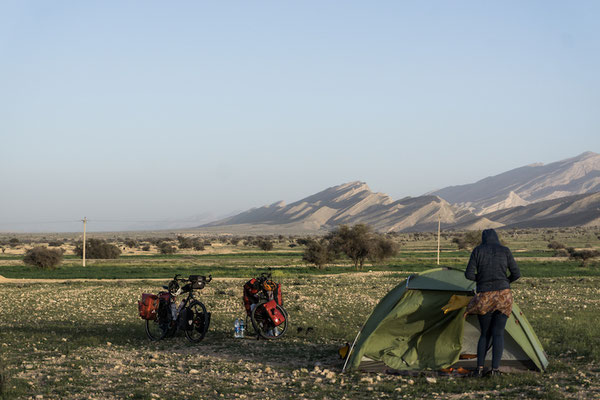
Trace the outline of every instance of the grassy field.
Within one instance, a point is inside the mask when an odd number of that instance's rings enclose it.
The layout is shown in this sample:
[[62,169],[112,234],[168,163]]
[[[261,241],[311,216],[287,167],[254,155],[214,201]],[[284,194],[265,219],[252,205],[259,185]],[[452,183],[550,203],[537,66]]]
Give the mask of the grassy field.
[[512,374],[493,379],[453,378],[438,377],[432,384],[424,376],[408,377],[367,374],[340,374],[342,362],[337,355],[337,348],[352,339],[378,300],[391,288],[405,280],[406,273],[372,272],[363,274],[341,274],[326,276],[304,276],[283,279],[285,304],[291,316],[291,326],[287,336],[277,343],[249,339],[233,339],[232,321],[242,314],[241,299],[243,278],[224,278],[213,281],[200,295],[214,315],[210,330],[203,343],[191,345],[181,336],[154,343],[145,338],[142,320],[138,319],[136,302],[141,292],[157,291],[159,282],[130,282],[4,283],[0,300],[0,331],[2,376],[0,391],[2,398],[95,398],[99,399],[124,398],[148,399],[222,398],[309,399],[414,398],[425,396],[436,398],[577,398],[598,398],[600,394],[600,288],[600,278],[524,278],[514,285],[516,300],[528,317],[548,354],[550,364],[548,372]]
[[[341,260],[321,271],[302,262],[302,247],[290,248],[285,240],[278,243],[273,251],[266,252],[240,245],[216,244],[204,251],[164,256],[151,252],[127,251],[117,260],[88,260],[88,267],[69,253],[58,270],[43,271],[23,265],[22,254],[28,245],[15,246],[0,256],[0,275],[22,281],[0,283],[0,398],[105,399],[215,399],[224,398],[305,399],[418,398],[600,398],[600,266],[596,260],[583,267],[578,262],[555,256],[546,246],[551,238],[579,248],[600,248],[598,234],[588,229],[531,233],[515,232],[509,241],[524,277],[512,285],[515,297],[539,336],[551,362],[546,373],[509,374],[491,379],[436,377],[435,382],[425,376],[408,377],[370,374],[341,374],[342,363],[336,350],[346,342],[351,342],[375,305],[392,287],[403,282],[409,274],[436,266],[436,243],[434,236],[401,236],[401,253],[379,265],[366,265],[363,272],[355,273],[349,261]],[[210,273],[217,278],[199,294],[214,316],[206,340],[192,346],[182,335],[156,343],[148,341],[137,313],[137,302],[141,292],[155,292],[175,274]],[[283,285],[285,305],[291,317],[291,329],[280,342],[233,339],[233,320],[242,316],[242,284],[251,277],[270,268]],[[457,250],[447,237],[442,243],[441,264],[464,269],[470,252]],[[165,281],[133,280],[129,278],[159,278]],[[100,279],[96,281],[71,281],[75,279]]]

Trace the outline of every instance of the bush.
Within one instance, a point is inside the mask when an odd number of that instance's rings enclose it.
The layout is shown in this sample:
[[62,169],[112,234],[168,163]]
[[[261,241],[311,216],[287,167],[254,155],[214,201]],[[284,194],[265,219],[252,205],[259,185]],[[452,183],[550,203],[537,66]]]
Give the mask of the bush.
[[131,239],[125,239],[124,243],[126,247],[133,248],[137,247],[138,243],[135,240]]
[[595,258],[600,256],[600,251],[594,250],[576,250],[572,247],[568,247],[567,250],[569,257],[574,260],[581,260],[581,267],[585,267],[589,259]]
[[273,244],[270,240],[266,239],[261,239],[257,240],[256,244],[261,250],[265,251],[269,251],[273,249]]
[[150,251],[151,248],[150,245],[145,245],[140,249],[143,251]]
[[28,265],[35,266],[42,269],[54,269],[62,262],[63,258],[63,251],[56,249],[49,249],[44,246],[37,246],[33,248],[28,250],[27,250],[24,256],[23,262]]
[[[86,259],[114,259],[120,257],[121,251],[116,245],[110,244],[103,240],[97,239],[90,239],[86,241]],[[83,246],[80,241],[76,246],[74,250],[75,255],[83,258]]]
[[546,246],[550,249],[557,250],[566,248],[565,245],[556,241],[552,241]]
[[191,248],[194,246],[194,242],[192,238],[181,236],[177,236],[177,239],[179,243],[178,247],[180,248],[178,249],[184,249]]
[[56,241],[50,241],[48,244],[49,247],[59,247],[63,245],[64,244],[63,242],[59,240],[54,240]]
[[161,254],[175,254],[177,251],[177,249],[169,244],[165,242],[162,242],[158,247],[159,250]]

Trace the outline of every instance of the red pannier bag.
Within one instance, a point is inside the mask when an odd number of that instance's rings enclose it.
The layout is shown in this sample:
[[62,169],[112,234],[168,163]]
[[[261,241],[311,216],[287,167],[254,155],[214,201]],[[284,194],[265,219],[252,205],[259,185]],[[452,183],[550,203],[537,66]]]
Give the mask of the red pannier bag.
[[276,288],[273,292],[274,296],[274,300],[276,301],[278,305],[283,306],[282,293],[281,284],[276,284]]
[[278,326],[284,322],[285,321],[285,317],[283,313],[278,309],[277,308],[277,304],[275,300],[272,300],[268,302],[263,305],[269,316],[269,317],[273,323],[274,326]]
[[142,319],[149,320],[155,320],[157,317],[157,312],[159,303],[159,299],[157,295],[152,294],[148,293],[143,293],[140,301],[138,301],[138,306],[139,314]]
[[243,291],[243,298],[244,306],[249,317],[251,314],[251,305],[259,301],[257,294],[259,289],[255,287],[256,285],[256,279],[252,279],[244,284]]

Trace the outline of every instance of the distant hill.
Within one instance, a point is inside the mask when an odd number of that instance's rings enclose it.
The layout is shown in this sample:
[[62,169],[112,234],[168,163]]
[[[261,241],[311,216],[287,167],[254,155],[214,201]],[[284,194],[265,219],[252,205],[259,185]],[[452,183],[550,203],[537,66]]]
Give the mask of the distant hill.
[[595,193],[571,196],[539,202],[525,206],[515,207],[498,211],[484,215],[483,218],[493,221],[507,228],[528,227],[528,228],[547,227],[578,226],[600,226],[600,193]]
[[600,191],[600,155],[592,152],[587,152],[575,157],[548,164],[535,164],[514,169],[498,175],[485,178],[475,183],[448,187],[428,193],[428,195],[436,195],[461,208],[467,209],[478,215],[488,214],[503,209],[569,196],[596,192]]
[[545,165],[532,165],[515,169],[468,185],[453,186],[418,197],[408,197],[395,201],[386,194],[372,192],[364,182],[356,181],[332,187],[288,205],[281,201],[262,207],[249,210],[199,227],[200,229],[215,232],[250,233],[323,233],[341,224],[367,223],[382,232],[431,231],[437,229],[438,215],[444,229],[478,230],[486,228],[519,227],[600,226],[600,155],[589,151],[576,157]]
[[381,231],[409,231],[428,230],[436,227],[439,213],[444,224],[455,224],[461,221],[474,218],[473,214],[465,210],[461,210],[436,196],[422,196],[414,198],[409,197],[395,201],[386,194],[372,192],[364,182],[355,181],[326,189],[320,192],[288,205],[279,202],[266,206],[252,209],[234,216],[204,225],[200,228],[211,228],[224,227],[227,231],[261,232],[320,232],[327,231],[340,224],[366,223]]

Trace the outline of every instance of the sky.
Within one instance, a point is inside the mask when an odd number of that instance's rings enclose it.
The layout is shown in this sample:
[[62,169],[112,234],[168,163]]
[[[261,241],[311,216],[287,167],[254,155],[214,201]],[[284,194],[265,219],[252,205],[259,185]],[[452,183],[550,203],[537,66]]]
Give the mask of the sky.
[[420,195],[446,186],[464,184],[535,162],[550,163],[589,151],[600,152],[600,1],[527,1],[482,2],[478,1],[385,1],[219,2],[109,1],[95,2],[6,0],[0,3],[0,231],[65,231],[82,229],[79,221],[86,215],[90,231],[122,229],[135,223],[220,216],[283,200],[289,203],[336,185],[360,179],[374,191],[387,193],[395,199]]

